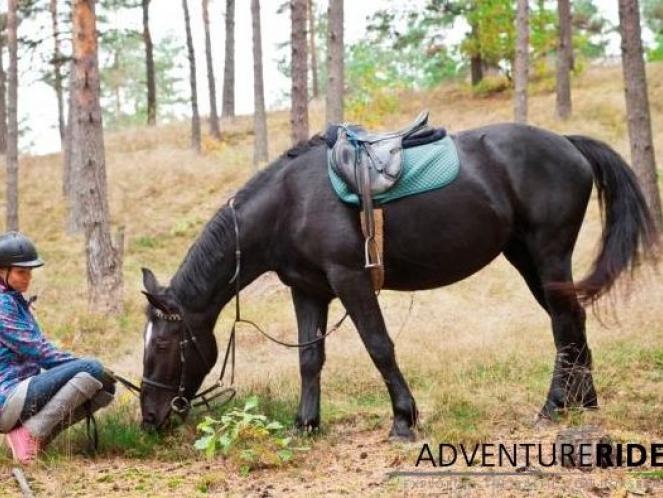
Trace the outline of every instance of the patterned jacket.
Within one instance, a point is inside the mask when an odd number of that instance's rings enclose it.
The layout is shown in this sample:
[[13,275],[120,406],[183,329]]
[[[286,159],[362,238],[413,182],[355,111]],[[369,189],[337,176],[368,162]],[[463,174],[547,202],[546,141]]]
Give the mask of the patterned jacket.
[[58,350],[55,346],[45,339],[22,294],[6,287],[0,279],[0,414],[7,397],[19,382],[29,377],[39,374],[42,368],[49,369],[72,360],[77,359],[72,354]]

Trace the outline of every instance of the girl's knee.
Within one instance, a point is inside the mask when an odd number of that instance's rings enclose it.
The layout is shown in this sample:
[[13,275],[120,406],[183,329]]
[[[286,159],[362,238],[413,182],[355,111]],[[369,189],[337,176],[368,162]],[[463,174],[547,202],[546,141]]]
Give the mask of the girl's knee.
[[82,364],[81,366],[81,370],[87,372],[97,379],[97,380],[101,380],[103,377],[103,373],[104,369],[101,362],[95,358],[82,358],[79,360]]

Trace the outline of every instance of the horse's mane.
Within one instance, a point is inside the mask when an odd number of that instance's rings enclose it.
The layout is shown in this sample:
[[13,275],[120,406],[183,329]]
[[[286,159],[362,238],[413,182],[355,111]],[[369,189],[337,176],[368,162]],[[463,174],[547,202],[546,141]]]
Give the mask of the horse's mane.
[[249,198],[266,184],[272,181],[273,177],[294,159],[304,154],[317,147],[326,143],[324,138],[321,134],[316,134],[309,139],[298,143],[283,153],[267,167],[257,173],[236,193],[235,198],[240,202],[244,199]]
[[[201,296],[208,296],[221,281],[225,283],[230,280],[234,271],[235,232],[231,209],[224,204],[207,223],[202,232],[192,245],[171,281],[171,286],[179,302],[189,308],[202,305]],[[265,185],[271,182],[275,175],[285,167],[294,159],[325,143],[324,138],[318,134],[310,139],[297,144],[285,152],[263,170],[254,175],[235,195],[236,202],[240,203],[244,200],[250,198]]]

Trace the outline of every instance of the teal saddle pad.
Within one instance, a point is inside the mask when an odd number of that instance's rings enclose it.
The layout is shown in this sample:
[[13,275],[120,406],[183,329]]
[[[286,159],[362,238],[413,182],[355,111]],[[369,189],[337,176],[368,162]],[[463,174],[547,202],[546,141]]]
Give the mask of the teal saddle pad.
[[[428,144],[404,149],[404,169],[395,185],[389,190],[373,197],[374,203],[381,205],[405,197],[444,187],[456,179],[460,169],[460,164],[455,144],[449,135],[442,139]],[[353,193],[342,179],[336,174],[331,165],[331,150],[328,150],[328,174],[334,190],[341,200],[349,204],[360,205],[360,200],[357,194]]]

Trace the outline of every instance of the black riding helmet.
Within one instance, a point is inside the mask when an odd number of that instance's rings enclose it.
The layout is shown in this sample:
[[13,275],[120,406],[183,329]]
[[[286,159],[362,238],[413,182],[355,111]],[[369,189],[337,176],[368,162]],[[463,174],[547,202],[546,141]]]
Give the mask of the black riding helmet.
[[11,231],[0,236],[0,267],[41,267],[44,263],[38,254],[35,246],[29,238],[19,232]]

